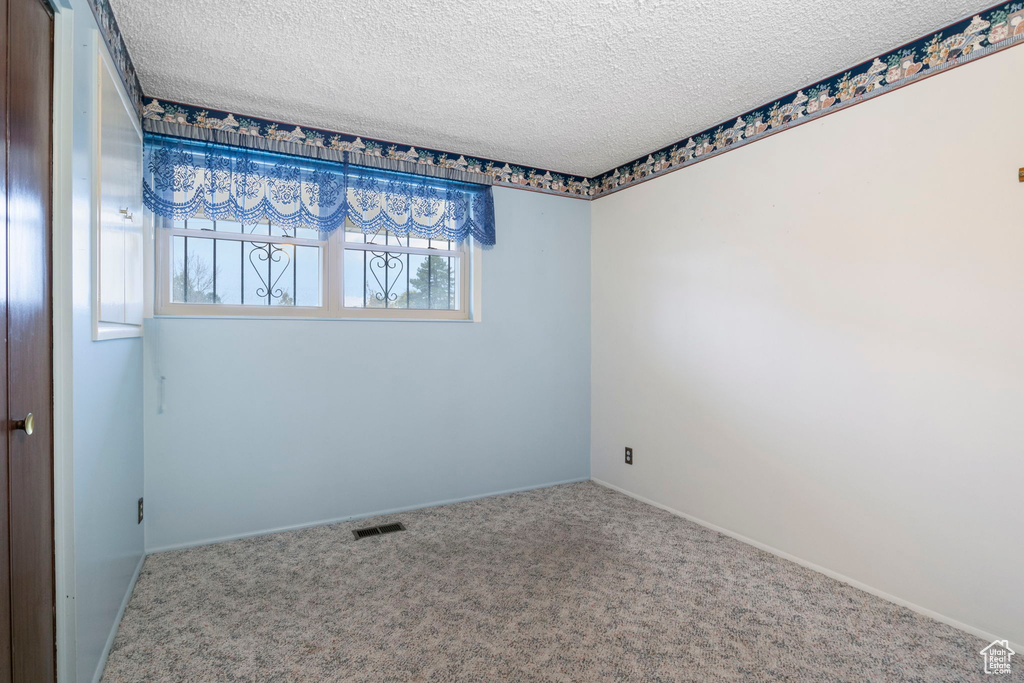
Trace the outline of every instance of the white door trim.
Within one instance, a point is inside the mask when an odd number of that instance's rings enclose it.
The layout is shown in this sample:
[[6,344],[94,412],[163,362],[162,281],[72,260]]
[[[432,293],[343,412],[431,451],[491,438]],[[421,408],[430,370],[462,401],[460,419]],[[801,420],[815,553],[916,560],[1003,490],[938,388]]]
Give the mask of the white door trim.
[[55,582],[57,678],[59,683],[71,683],[76,680],[77,649],[76,642],[73,437],[73,367],[72,200],[74,14],[69,0],[50,0],[54,10],[53,137],[53,232],[52,236],[54,456],[53,469]]

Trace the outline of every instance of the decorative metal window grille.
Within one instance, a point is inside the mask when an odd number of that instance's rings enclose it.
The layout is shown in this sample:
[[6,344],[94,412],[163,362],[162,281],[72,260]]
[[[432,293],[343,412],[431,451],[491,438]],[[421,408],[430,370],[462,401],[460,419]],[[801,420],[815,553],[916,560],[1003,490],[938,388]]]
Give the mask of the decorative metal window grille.
[[366,234],[350,223],[327,236],[309,228],[280,226],[268,221],[245,226],[235,221],[197,217],[174,221],[169,228],[158,230],[159,314],[255,316],[469,318],[469,243],[396,234],[382,228]]
[[348,226],[344,232],[345,306],[355,308],[438,310],[458,310],[460,306],[460,288],[462,252],[454,242],[443,239],[428,239],[396,235],[383,229],[366,235],[353,226]]

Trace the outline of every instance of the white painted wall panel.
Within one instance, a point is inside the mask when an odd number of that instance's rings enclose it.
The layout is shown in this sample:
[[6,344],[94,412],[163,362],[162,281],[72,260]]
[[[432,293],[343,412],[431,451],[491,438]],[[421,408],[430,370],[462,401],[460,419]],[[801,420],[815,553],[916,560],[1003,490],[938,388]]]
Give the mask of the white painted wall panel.
[[[592,476],[786,552],[981,630],[1024,643],[1024,546],[1017,540],[1024,518],[1019,482],[1024,478],[1024,189],[1016,174],[1024,163],[1023,49],[1012,49],[593,203],[592,272]],[[636,449],[632,468],[622,462],[626,444]]]
[[93,342],[94,279],[94,226],[97,209],[94,194],[97,170],[94,144],[97,121],[97,47],[100,41],[91,9],[85,0],[73,0],[74,37],[72,203],[73,351],[73,437],[76,631],[78,681],[93,681],[116,624],[117,615],[143,554],[144,528],[136,522],[136,502],[143,492],[142,340],[138,338]]
[[590,320],[589,202],[497,187],[494,192],[499,244],[482,255],[483,322],[194,319],[157,318],[146,324],[146,544],[150,550],[370,513],[589,477]]

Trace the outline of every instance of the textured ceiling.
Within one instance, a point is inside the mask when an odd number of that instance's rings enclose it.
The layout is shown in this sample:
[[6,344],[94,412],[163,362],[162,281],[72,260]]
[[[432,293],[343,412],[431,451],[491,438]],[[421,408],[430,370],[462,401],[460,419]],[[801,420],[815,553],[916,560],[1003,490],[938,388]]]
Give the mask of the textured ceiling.
[[991,5],[983,0],[685,0],[534,0],[530,2],[451,0],[364,0],[360,2],[311,2],[299,0],[110,0],[147,95],[260,117],[577,174],[593,176],[805,86]]

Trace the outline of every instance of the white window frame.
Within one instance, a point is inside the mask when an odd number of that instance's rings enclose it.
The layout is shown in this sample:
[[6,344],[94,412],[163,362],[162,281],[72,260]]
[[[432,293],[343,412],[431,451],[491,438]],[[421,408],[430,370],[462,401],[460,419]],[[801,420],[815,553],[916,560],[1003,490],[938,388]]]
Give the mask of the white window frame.
[[[413,321],[480,321],[482,317],[481,302],[482,249],[469,237],[454,250],[449,250],[362,243],[345,241],[345,229],[340,227],[322,240],[273,236],[239,232],[200,230],[171,227],[169,219],[151,217],[156,224],[155,315],[163,317],[220,317],[266,319],[400,320]],[[172,301],[172,238],[182,236],[249,242],[315,246],[321,249],[321,306],[289,306],[183,303]],[[381,251],[404,254],[458,257],[460,266],[460,308],[456,310],[344,307],[344,256],[346,250]]]

